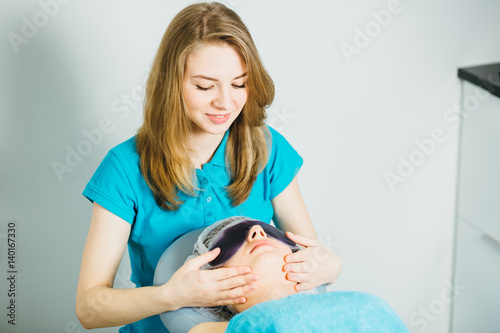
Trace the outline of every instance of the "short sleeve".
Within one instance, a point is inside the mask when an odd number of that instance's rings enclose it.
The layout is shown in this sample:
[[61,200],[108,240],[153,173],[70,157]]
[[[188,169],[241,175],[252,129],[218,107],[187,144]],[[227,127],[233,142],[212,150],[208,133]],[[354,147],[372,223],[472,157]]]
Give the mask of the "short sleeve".
[[303,163],[303,158],[298,153],[282,135],[273,128],[268,126],[271,133],[272,141],[272,147],[270,157],[266,168],[268,168],[270,183],[270,198],[272,199],[279,195],[292,181],[299,171]]
[[131,224],[134,222],[137,206],[134,192],[131,185],[130,180],[121,162],[116,154],[111,149],[105,157],[86,186],[82,194],[92,202],[96,202],[109,211]]

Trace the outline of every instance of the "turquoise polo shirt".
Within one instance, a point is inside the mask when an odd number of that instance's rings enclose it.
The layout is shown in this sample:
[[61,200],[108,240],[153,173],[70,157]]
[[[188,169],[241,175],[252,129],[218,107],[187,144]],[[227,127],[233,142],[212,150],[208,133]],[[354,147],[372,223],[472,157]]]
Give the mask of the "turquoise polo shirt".
[[[200,189],[194,197],[179,192],[179,198],[184,202],[177,211],[167,211],[160,208],[157,204],[152,193],[140,171],[140,160],[136,148],[135,136],[109,150],[86,186],[82,194],[92,202],[96,202],[111,212],[132,225],[128,246],[132,271],[131,280],[137,287],[152,286],[155,268],[162,254],[177,238],[190,231],[210,225],[219,220],[234,216],[246,216],[270,223],[274,213],[271,200],[282,192],[290,183],[298,172],[303,162],[302,158],[280,133],[268,126],[272,140],[269,159],[263,171],[258,175],[247,200],[238,206],[233,207],[225,189],[230,183],[229,165],[225,161],[225,150],[230,128],[225,134],[211,160],[203,165],[202,169],[196,169],[197,185]],[[122,328],[119,332],[168,332],[157,315]]]

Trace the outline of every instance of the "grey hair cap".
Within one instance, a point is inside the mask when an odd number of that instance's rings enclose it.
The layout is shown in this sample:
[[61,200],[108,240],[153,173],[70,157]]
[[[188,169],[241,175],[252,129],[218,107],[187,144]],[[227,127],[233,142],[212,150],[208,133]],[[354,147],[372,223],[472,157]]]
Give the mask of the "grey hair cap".
[[[234,216],[218,221],[211,225],[206,227],[198,237],[197,241],[194,245],[193,254],[189,256],[186,260],[187,261],[193,258],[208,252],[214,238],[227,226],[232,223],[236,223],[247,220],[252,220],[251,218],[242,216]],[[207,263],[199,268],[205,270],[209,270],[213,268]]]

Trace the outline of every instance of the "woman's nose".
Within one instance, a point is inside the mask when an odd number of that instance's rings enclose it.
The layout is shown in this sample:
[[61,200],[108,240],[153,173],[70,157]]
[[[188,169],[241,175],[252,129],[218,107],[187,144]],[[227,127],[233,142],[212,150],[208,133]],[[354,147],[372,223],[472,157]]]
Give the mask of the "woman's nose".
[[267,235],[261,226],[257,225],[253,225],[255,226],[252,226],[248,233],[247,238],[249,242],[252,241],[260,239],[267,238]]
[[219,109],[226,111],[231,109],[231,98],[230,93],[226,90],[228,89],[220,89],[216,98],[214,101],[214,105]]

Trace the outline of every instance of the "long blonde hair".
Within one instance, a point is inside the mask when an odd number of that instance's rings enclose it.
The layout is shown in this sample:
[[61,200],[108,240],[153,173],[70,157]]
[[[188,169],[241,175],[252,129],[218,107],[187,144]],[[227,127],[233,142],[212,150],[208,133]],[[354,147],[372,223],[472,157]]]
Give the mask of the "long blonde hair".
[[192,125],[183,98],[182,85],[187,57],[198,47],[204,45],[225,43],[233,47],[243,58],[247,67],[247,80],[248,98],[240,114],[231,126],[225,153],[230,173],[231,182],[226,189],[234,207],[247,199],[259,172],[261,172],[268,160],[268,145],[270,141],[270,134],[264,122],[266,117],[265,108],[272,104],[274,97],[274,84],[264,67],[249,31],[236,13],[222,4],[214,2],[192,4],[178,13],[166,29],[152,66],[146,86],[146,95],[144,105],[144,122],[137,133],[136,140],[140,161],[141,172],[152,192],[158,205],[165,210],[177,210],[183,202],[179,199],[178,190],[192,196],[196,194],[196,173],[188,154],[188,138]]

